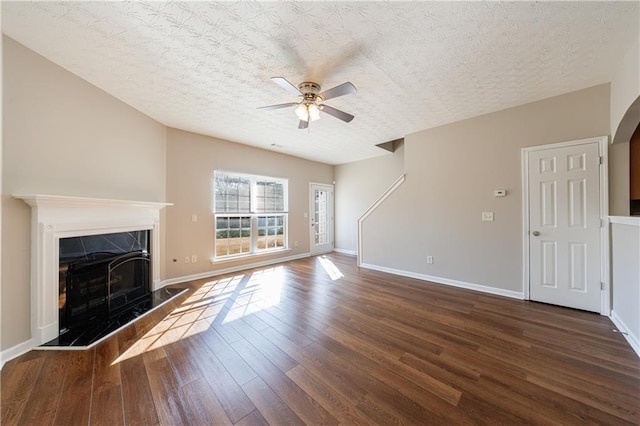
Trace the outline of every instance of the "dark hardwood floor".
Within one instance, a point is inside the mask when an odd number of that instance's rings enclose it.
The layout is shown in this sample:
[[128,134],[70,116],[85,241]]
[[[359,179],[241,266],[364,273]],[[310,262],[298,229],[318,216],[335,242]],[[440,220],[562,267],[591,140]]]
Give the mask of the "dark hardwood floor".
[[190,291],[88,351],[32,351],[6,364],[2,370],[1,425],[169,424],[279,425],[288,424],[603,424],[607,425],[640,424],[640,360],[605,316],[535,303],[513,300],[356,268],[354,257],[332,254],[190,283]]

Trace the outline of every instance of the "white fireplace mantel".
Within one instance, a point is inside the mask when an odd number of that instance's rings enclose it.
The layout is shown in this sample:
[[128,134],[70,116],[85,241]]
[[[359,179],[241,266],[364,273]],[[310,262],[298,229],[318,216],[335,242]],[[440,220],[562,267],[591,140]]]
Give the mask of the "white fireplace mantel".
[[151,275],[154,291],[158,288],[160,281],[160,209],[174,204],[169,203],[89,198],[37,194],[35,195],[13,195],[14,198],[21,199],[32,208],[31,245],[31,318],[32,338],[38,346],[59,336],[58,313],[59,263],[59,239],[63,238],[142,230],[151,230]]

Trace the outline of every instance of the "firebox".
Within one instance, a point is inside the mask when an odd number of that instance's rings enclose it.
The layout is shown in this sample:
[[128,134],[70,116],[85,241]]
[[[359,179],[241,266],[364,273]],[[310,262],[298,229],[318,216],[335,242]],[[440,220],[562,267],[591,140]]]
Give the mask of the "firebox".
[[60,336],[68,335],[67,339],[80,339],[89,341],[102,330],[108,328],[123,316],[130,316],[139,304],[147,302],[151,293],[150,276],[150,230],[138,231],[65,238],[60,238],[59,253],[59,324]]

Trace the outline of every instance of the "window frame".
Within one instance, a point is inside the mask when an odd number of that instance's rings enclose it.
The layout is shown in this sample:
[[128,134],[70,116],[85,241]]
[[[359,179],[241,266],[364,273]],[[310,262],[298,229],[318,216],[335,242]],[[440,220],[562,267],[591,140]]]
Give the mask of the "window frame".
[[[213,187],[213,212],[214,220],[213,245],[214,253],[212,261],[220,261],[255,256],[288,250],[288,213],[289,194],[288,189],[288,179],[284,178],[225,171],[226,170],[214,170]],[[218,255],[218,231],[223,231],[217,227],[219,218],[241,218],[250,217],[249,252],[242,252],[242,241],[240,248],[241,252],[230,254],[227,248],[227,254]],[[233,178],[249,180],[249,209],[245,211],[226,211],[228,204],[228,198],[225,204],[225,211],[217,211],[216,181],[219,174]],[[257,207],[260,196],[257,189],[261,182],[274,182],[282,185],[282,211],[272,210]],[[276,217],[276,225],[268,226],[259,226],[259,220],[264,217],[269,218]],[[276,228],[274,243],[275,247],[269,248],[268,243],[269,239],[268,228]],[[278,228],[282,228],[282,246],[278,245]],[[261,237],[265,237],[265,248],[259,248]],[[260,229],[267,229],[267,235],[259,236]],[[278,217],[282,218],[282,226],[277,225]],[[279,204],[275,196],[275,204]],[[225,240],[230,240],[229,235]],[[266,201],[269,197],[263,197]],[[266,206],[265,201],[261,205]],[[239,226],[241,230],[246,228]],[[228,226],[225,230],[231,230]]]

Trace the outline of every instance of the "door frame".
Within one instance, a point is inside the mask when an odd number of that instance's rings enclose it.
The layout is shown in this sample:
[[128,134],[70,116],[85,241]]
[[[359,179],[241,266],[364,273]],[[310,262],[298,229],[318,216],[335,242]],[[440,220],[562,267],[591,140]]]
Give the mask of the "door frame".
[[600,195],[599,199],[600,231],[600,244],[601,248],[600,263],[601,301],[600,314],[609,316],[611,312],[611,297],[609,273],[609,226],[608,213],[609,209],[608,192],[608,150],[609,136],[604,136],[523,148],[521,152],[522,170],[522,209],[523,215],[522,230],[523,252],[523,290],[524,300],[530,300],[530,231],[529,227],[530,213],[530,206],[529,202],[530,190],[528,182],[529,153],[536,151],[594,143],[598,143],[600,160],[599,175]]
[[[325,253],[332,252],[335,246],[334,244],[335,214],[334,215],[335,207],[335,192],[334,185],[330,184],[314,182],[309,182],[309,212],[307,226],[308,224],[309,246],[309,252],[312,256]],[[316,252],[313,251],[314,244],[314,240],[312,237],[311,226],[315,205],[314,190],[314,186],[326,187],[329,191],[331,195],[331,203],[329,211],[330,214],[329,229],[328,233],[330,238],[330,249],[326,251]]]

